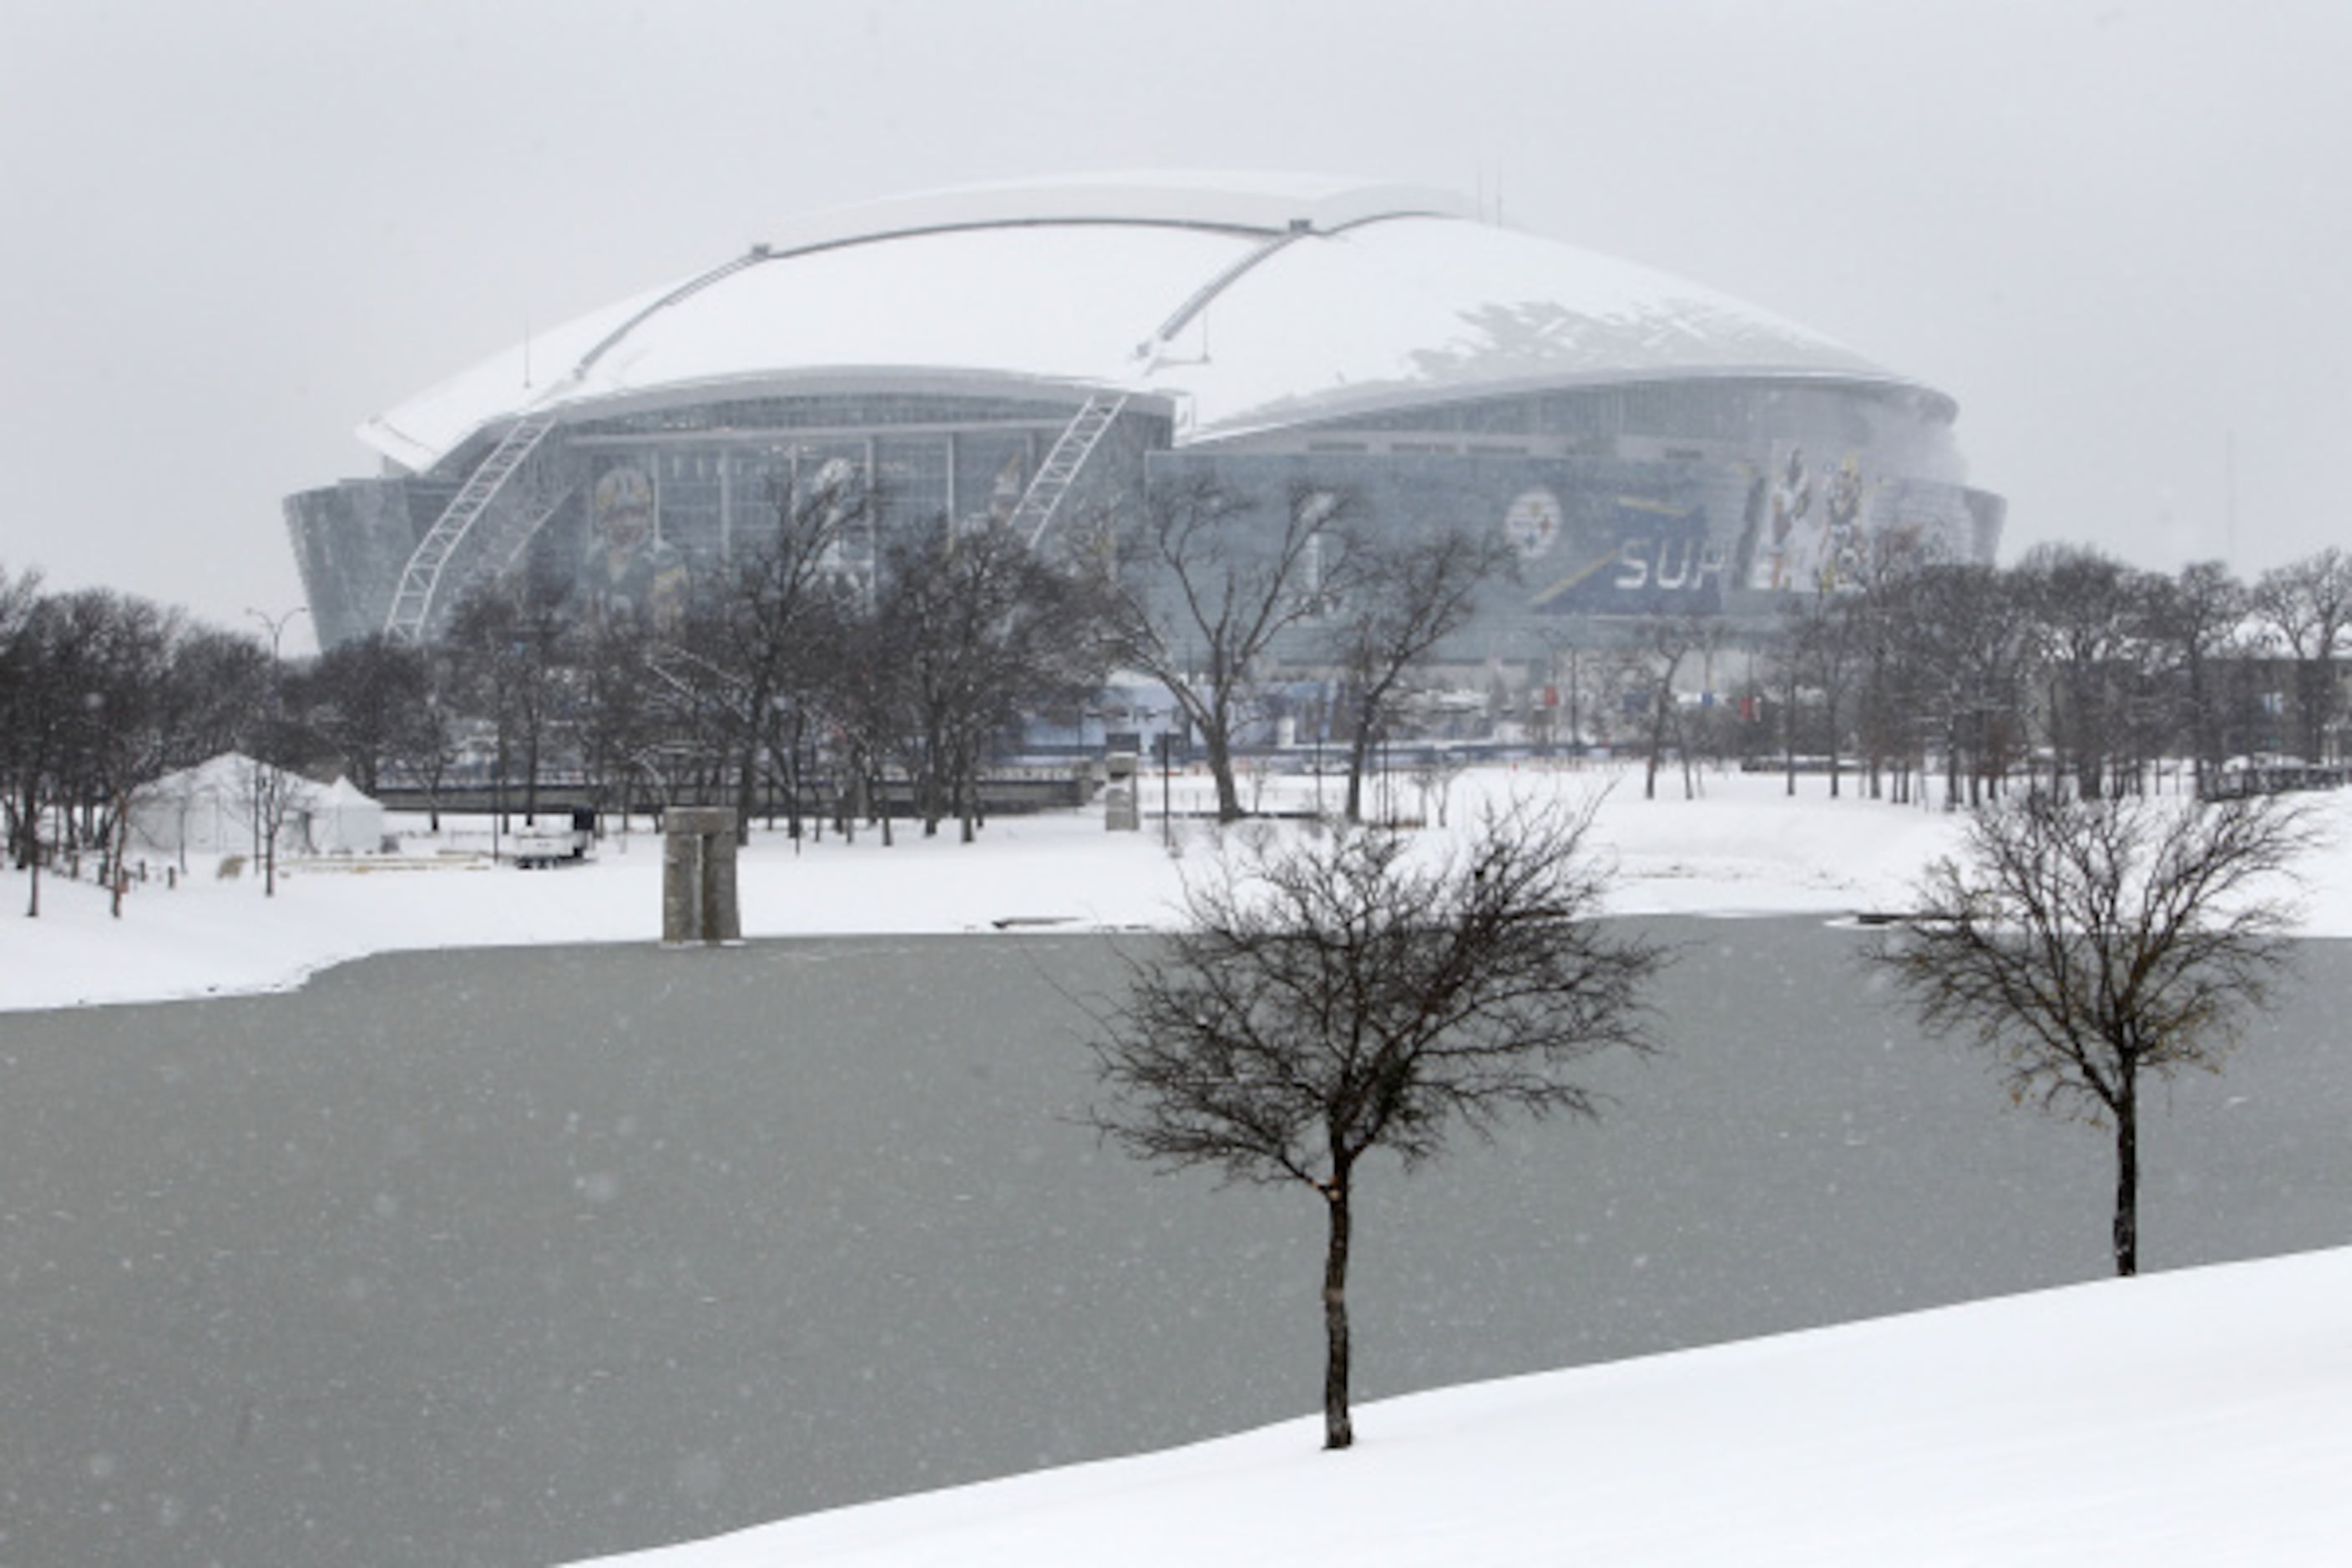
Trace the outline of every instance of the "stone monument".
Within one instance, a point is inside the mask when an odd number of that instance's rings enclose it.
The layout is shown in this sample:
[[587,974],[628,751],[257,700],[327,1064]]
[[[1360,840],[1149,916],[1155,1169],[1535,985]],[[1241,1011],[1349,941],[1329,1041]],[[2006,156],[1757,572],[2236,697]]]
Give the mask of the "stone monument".
[[741,940],[737,883],[736,814],[732,809],[717,807],[671,807],[664,813],[665,855],[663,905],[663,941],[665,944],[720,943]]

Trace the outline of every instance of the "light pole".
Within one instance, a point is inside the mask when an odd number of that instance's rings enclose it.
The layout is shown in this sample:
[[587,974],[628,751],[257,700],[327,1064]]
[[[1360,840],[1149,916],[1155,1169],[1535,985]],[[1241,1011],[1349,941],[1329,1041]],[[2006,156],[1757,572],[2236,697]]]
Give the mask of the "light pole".
[[281,637],[284,629],[295,616],[309,613],[306,605],[297,605],[275,616],[249,606],[245,613],[262,623],[269,634],[273,673],[278,661]]
[[[1158,733],[1157,740],[1160,756],[1163,788],[1163,847],[1172,851],[1171,780],[1173,732],[1164,726]],[[1163,724],[1172,724],[1178,710],[1171,709]]]
[[[267,776],[256,771],[254,825],[265,871],[265,897],[274,897],[276,841],[283,789],[274,760],[257,758],[257,767],[268,770]],[[276,616],[248,606],[247,614],[260,622],[269,633],[270,658],[267,749],[275,752],[282,744],[282,702],[280,668],[280,645],[283,630],[295,616],[308,613],[307,606],[298,605]]]

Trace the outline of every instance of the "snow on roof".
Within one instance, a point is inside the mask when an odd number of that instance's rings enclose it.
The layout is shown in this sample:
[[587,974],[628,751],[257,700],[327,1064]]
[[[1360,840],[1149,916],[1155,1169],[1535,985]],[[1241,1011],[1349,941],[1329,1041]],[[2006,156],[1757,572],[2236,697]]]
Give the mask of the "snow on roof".
[[1180,443],[1423,400],[1551,385],[1699,374],[1770,374],[1893,381],[1889,373],[1807,329],[1720,294],[1629,263],[1477,221],[1458,196],[1327,176],[1165,173],[974,186],[835,209],[789,223],[768,241],[698,275],[614,303],[490,358],[362,425],[362,440],[413,470],[435,466],[476,433],[541,409],[588,418],[646,404],[831,384],[907,390],[990,390],[1077,399],[1100,386],[1165,397],[1176,412]]

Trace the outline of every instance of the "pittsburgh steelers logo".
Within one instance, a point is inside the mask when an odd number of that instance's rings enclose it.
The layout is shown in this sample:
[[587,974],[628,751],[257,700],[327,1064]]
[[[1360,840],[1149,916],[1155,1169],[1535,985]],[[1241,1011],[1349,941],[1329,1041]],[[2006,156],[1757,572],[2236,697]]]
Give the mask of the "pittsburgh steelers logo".
[[1508,506],[1503,523],[1507,539],[1521,559],[1531,561],[1546,555],[1557,542],[1562,525],[1562,510],[1559,500],[1549,489],[1538,489],[1522,493]]

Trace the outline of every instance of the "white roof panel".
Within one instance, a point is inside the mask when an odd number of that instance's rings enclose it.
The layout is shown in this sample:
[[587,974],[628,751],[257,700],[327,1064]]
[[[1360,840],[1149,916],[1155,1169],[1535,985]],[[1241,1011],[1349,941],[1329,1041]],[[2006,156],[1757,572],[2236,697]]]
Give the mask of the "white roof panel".
[[1170,364],[1150,381],[1186,393],[1187,440],[1430,399],[1550,384],[1750,373],[1887,379],[1886,372],[1821,334],[1712,290],[1594,252],[1497,227],[1436,216],[1379,220],[1286,247],[1233,282],[1170,347]]
[[1543,385],[1681,374],[1768,374],[1892,380],[1885,371],[1814,332],[1724,296],[1620,260],[1475,221],[1453,196],[1327,177],[1174,174],[1033,183],[945,192],[816,215],[706,273],[590,313],[531,341],[505,352],[362,426],[362,439],[408,468],[429,468],[478,432],[538,409],[595,411],[840,380],[913,388],[994,383],[1009,391],[1116,386],[1171,398],[1182,442],[1410,402]]

